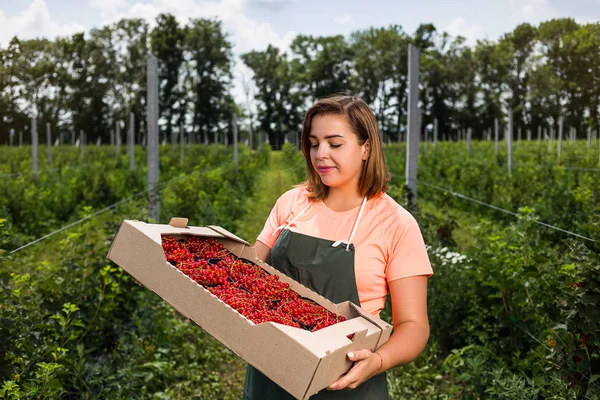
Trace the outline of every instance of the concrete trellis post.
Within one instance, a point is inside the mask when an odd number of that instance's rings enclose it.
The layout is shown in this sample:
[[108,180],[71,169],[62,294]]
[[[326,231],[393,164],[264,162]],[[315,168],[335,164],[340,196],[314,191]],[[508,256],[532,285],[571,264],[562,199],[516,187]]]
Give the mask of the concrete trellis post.
[[149,52],[146,57],[147,67],[147,125],[148,167],[148,188],[149,210],[149,217],[153,219],[156,223],[159,223],[160,209],[157,183],[159,179],[159,148],[158,125],[158,117],[159,113],[158,106],[158,63],[156,57]]
[[518,127],[517,140],[519,143],[522,139],[522,128],[520,127]]
[[135,168],[135,114],[132,112],[130,112],[129,124],[128,135],[128,139],[127,143],[128,147],[129,163],[129,168],[132,173]]
[[419,82],[420,50],[409,43],[408,50],[408,87],[409,91],[408,98],[408,113],[407,140],[406,149],[407,153],[406,162],[406,184],[412,195],[408,198],[412,205],[415,205],[417,200],[417,168],[419,149],[419,117],[420,113],[418,104],[419,98]]
[[238,143],[238,133],[237,120],[237,116],[234,112],[233,117],[233,147],[235,170],[236,176],[237,176],[239,168],[239,164]]
[[553,148],[554,132],[554,127],[552,126],[549,131],[549,143],[548,152],[551,152]]
[[169,137],[170,145],[170,156],[172,160],[175,156],[175,154],[177,143],[177,135],[171,126],[170,139]]
[[192,125],[192,131],[190,132],[186,132],[186,144],[187,142],[191,155],[191,149],[193,148],[194,132],[193,133],[194,128]]
[[591,144],[592,134],[591,127],[588,127],[587,132],[587,146],[589,150],[591,148]]
[[560,159],[562,151],[562,140],[563,136],[564,122],[563,117],[560,117],[559,122],[558,141],[557,155],[559,159]]
[[438,137],[439,131],[439,122],[438,118],[435,118],[434,121],[434,139],[433,137],[434,145],[434,150],[438,149],[437,148]]
[[472,142],[471,144],[472,136],[472,128],[467,128],[467,150],[470,154],[472,147]]
[[115,122],[115,132],[116,156],[119,163],[120,161],[121,145],[122,139],[121,141],[120,125],[120,121]]
[[82,128],[80,131],[79,143],[80,149],[80,158],[82,159],[84,158],[85,150],[85,134]]
[[511,174],[513,165],[513,111],[509,109],[509,118],[508,129],[506,137],[506,141],[508,153],[507,163],[508,169],[508,173]]
[[38,164],[38,136],[37,123],[37,119],[34,115],[31,120],[31,130],[32,152],[32,166],[33,174],[37,174]]
[[51,127],[49,122],[47,122],[46,125],[46,134],[47,144],[48,164],[52,166],[53,161],[52,156],[52,150],[51,145],[52,147]]
[[495,118],[494,121],[494,133],[495,149],[495,153],[498,154],[499,152],[499,122],[497,118]]
[[532,139],[532,134],[531,129],[528,128],[526,132],[527,137],[527,141],[530,142]]
[[214,155],[216,156],[218,152],[218,133],[216,130],[214,133]]
[[542,132],[542,126],[540,125],[538,125],[537,130],[537,136],[538,146],[541,142]]
[[23,132],[21,129],[19,132],[19,146],[20,148],[23,144]]
[[184,164],[184,159],[185,137],[184,125],[181,121],[179,132],[180,155],[180,165],[183,166]]
[[427,155],[429,142],[428,135],[428,129],[426,126],[424,130],[422,128],[421,121],[422,123],[422,115],[420,115],[419,118],[419,132],[423,131],[424,144],[424,155]]

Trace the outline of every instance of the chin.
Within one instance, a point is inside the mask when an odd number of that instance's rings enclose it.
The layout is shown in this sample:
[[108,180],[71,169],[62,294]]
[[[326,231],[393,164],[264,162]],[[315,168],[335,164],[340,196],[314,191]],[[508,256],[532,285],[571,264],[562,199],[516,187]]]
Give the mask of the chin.
[[334,181],[336,180],[330,179],[324,178],[326,179],[321,178],[321,181],[325,186],[330,187],[337,187],[339,186],[339,182]]

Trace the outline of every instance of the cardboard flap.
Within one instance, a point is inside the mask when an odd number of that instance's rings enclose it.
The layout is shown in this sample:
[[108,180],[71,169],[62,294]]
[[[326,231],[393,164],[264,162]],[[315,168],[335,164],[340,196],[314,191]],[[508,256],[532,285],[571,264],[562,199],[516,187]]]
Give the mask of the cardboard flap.
[[375,350],[385,343],[389,337],[390,334],[393,327],[389,324],[381,319],[370,314],[354,304],[350,302],[350,306],[354,308],[356,312],[362,316],[365,319],[371,323],[379,327],[380,331],[380,335],[376,347],[372,350]]
[[238,242],[243,243],[249,246],[251,246],[252,245],[248,242],[240,238],[234,234],[219,226],[211,225],[207,227],[218,233],[230,239],[234,240]]
[[169,225],[177,228],[186,228],[189,220],[188,218],[172,217],[169,223]]

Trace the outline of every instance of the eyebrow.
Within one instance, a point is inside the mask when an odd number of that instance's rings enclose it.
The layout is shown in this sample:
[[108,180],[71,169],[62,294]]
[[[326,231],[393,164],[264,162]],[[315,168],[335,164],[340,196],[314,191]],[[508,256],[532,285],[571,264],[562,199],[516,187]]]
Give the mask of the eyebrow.
[[[337,135],[333,134],[335,135],[329,135],[325,136],[325,139],[338,138],[346,138],[342,135]],[[317,137],[311,134],[310,136],[309,134],[309,138],[312,138],[317,139]]]

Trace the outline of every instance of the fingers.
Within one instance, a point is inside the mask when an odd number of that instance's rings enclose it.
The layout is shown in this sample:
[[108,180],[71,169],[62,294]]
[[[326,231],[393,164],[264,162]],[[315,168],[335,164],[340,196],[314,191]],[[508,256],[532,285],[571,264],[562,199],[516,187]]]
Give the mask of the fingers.
[[347,374],[340,378],[329,386],[326,390],[338,390],[355,388],[357,386],[356,378],[352,372],[354,368],[352,368]]
[[372,354],[371,350],[365,349],[361,349],[359,350],[355,350],[347,354],[348,359],[352,361],[358,361],[363,360],[369,358]]
[[330,390],[354,389],[368,379],[374,373],[370,369],[371,363],[367,362],[373,354],[369,349],[363,349],[359,350],[355,350],[347,354],[348,359],[356,362],[347,374],[341,377],[326,389]]

